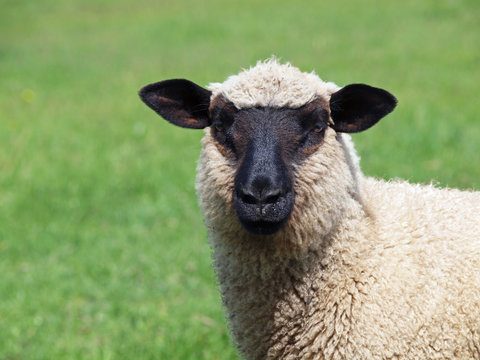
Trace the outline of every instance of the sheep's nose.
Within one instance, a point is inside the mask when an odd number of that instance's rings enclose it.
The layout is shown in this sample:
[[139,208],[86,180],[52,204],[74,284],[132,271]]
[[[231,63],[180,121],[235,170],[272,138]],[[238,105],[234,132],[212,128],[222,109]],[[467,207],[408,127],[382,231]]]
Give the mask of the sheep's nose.
[[254,234],[261,235],[267,235],[275,233],[286,223],[293,209],[295,195],[291,188],[291,184],[286,167],[280,158],[273,161],[258,161],[252,165],[252,162],[244,161],[237,174],[235,181],[235,189],[233,194],[234,206],[236,212],[239,220],[246,230]]
[[255,204],[259,205],[270,204],[276,203],[281,196],[283,192],[281,188],[277,187],[265,187],[259,186],[255,187],[241,187],[237,192],[238,196],[244,203],[249,204]]

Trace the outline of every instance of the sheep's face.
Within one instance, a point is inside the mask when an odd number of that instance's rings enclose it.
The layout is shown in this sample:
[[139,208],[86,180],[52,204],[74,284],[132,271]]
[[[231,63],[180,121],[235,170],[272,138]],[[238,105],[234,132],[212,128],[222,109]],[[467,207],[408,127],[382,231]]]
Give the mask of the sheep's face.
[[272,234],[281,228],[289,218],[295,202],[294,179],[294,165],[300,163],[320,145],[329,120],[329,108],[326,102],[318,99],[298,109],[266,107],[257,107],[242,109],[237,109],[234,104],[220,96],[212,101],[209,111],[209,116],[211,123],[211,134],[219,151],[235,166],[235,177],[233,195],[234,208],[241,223],[248,231],[257,234]]
[[140,91],[140,96],[146,104],[171,123],[186,128],[209,128],[217,149],[225,161],[233,166],[235,174],[231,197],[235,211],[240,222],[247,231],[260,235],[273,234],[283,227],[289,218],[295,205],[294,168],[315,152],[321,147],[325,132],[328,126],[338,132],[354,132],[363,131],[373,125],[395,107],[396,99],[387,91],[361,84],[349,85],[335,92],[328,98],[320,94],[314,96],[306,103],[296,108],[259,105],[241,108],[221,94],[214,95],[209,91],[187,80],[178,79],[164,81],[148,85]]

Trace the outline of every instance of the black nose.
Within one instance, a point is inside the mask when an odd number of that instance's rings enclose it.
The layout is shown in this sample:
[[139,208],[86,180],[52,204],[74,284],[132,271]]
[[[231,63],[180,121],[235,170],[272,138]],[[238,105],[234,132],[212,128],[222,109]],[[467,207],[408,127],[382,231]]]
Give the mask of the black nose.
[[235,191],[234,201],[235,209],[240,221],[245,228],[252,233],[265,235],[274,233],[280,229],[287,220],[292,210],[294,201],[294,195],[289,186],[268,176],[256,176],[252,182],[247,181],[246,184],[238,184]]
[[273,177],[263,174],[254,177],[238,187],[238,195],[241,200],[248,204],[254,204],[258,205],[271,204],[275,203],[279,199],[283,192],[282,183]]
[[292,211],[294,203],[294,193],[292,189],[292,184],[287,165],[282,156],[281,146],[275,146],[275,140],[262,138],[251,142],[235,177],[235,186],[233,195],[234,207],[240,222],[246,230],[252,233],[262,235],[272,234],[280,230],[287,221]]
[[282,188],[275,186],[249,186],[247,187],[241,187],[238,191],[238,196],[244,203],[249,204],[263,205],[266,204],[272,204],[276,203],[283,193]]

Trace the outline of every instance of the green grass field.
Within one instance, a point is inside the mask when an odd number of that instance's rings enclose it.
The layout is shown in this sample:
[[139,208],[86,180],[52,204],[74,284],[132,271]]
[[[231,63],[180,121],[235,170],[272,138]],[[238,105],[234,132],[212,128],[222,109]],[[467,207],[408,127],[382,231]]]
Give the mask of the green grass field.
[[46,0],[42,1],[2,0],[0,10],[0,360],[49,359],[235,359],[210,262],[210,252],[194,191],[194,178],[201,131],[188,131],[168,125],[138,100],[137,90],[147,83],[167,78],[184,77],[201,84],[219,80],[274,54],[306,71],[315,70],[323,79],[343,84],[363,82],[390,90],[400,99],[397,110],[369,131],[355,136],[365,173],[383,178],[398,177],[425,183],[433,181],[440,186],[480,189],[480,21],[480,4],[477,0],[333,1],[206,1]]

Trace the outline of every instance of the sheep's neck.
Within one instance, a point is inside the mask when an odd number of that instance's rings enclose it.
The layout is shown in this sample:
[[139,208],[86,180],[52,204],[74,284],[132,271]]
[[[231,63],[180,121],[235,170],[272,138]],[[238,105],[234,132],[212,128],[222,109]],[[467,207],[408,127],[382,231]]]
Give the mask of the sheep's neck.
[[[328,342],[331,323],[338,316],[348,316],[349,301],[345,301],[344,309],[324,309],[328,298],[334,296],[342,275],[356,261],[350,252],[345,258],[345,241],[351,241],[347,248],[354,249],[361,226],[352,216],[346,216],[346,220],[338,225],[344,235],[347,228],[349,232],[357,234],[355,239],[342,237],[342,245],[335,231],[317,240],[316,245],[300,252],[294,250],[287,252],[289,239],[284,239],[285,247],[279,251],[256,239],[242,238],[235,245],[213,240],[215,265],[225,305],[227,309],[232,331],[241,351],[249,358],[281,357],[290,354],[297,354],[314,340]],[[320,312],[326,315],[320,318],[308,315]]]

